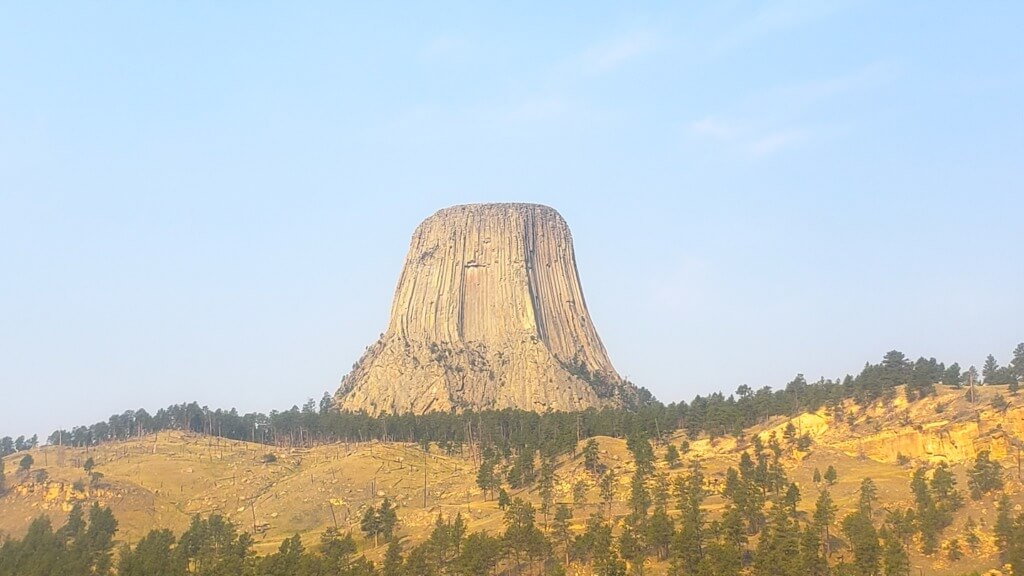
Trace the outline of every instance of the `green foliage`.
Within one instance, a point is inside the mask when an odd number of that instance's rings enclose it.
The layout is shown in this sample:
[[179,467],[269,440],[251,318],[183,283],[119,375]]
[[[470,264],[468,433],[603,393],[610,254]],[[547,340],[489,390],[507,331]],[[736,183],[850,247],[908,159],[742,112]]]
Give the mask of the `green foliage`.
[[801,532],[797,523],[786,508],[781,506],[774,506],[771,511],[769,521],[759,540],[753,566],[753,575],[758,576],[802,576],[802,566],[800,550]]
[[858,509],[863,513],[870,518],[872,511],[873,504],[877,499],[877,488],[874,482],[871,478],[864,478],[860,486],[859,490]]
[[1011,551],[1011,544],[1014,543],[1015,531],[1013,509],[1013,505],[1009,497],[1005,494],[1003,494],[997,504],[997,516],[994,529],[994,534],[997,548],[1003,561],[1008,561]]
[[490,574],[498,563],[502,550],[502,541],[483,532],[476,532],[467,537],[462,547],[462,552],[455,564],[455,573],[468,575],[475,574]]
[[637,472],[646,477],[652,473],[654,469],[655,456],[652,446],[645,436],[641,434],[633,434],[627,440],[627,447],[632,454]]
[[562,545],[566,563],[569,563],[571,549],[572,535],[569,522],[573,516],[572,509],[564,504],[559,504],[555,512],[553,526],[553,533],[557,541]]
[[507,477],[510,487],[517,489],[531,485],[536,479],[535,459],[536,449],[532,448],[528,448],[519,452],[514,459],[512,467],[508,471]]
[[615,479],[612,471],[608,469],[601,477],[599,481],[599,488],[601,497],[607,509],[607,513],[610,517],[611,511],[611,506],[614,499],[615,493],[614,487],[615,483]]
[[964,526],[964,539],[971,553],[977,555],[980,549],[981,544],[981,540],[977,532],[977,525],[972,516],[969,516]]
[[859,511],[846,516],[842,522],[843,533],[847,538],[853,553],[852,571],[859,576],[873,576],[877,574],[881,559],[882,552],[877,531],[873,525],[868,515]]
[[674,490],[680,512],[679,530],[674,535],[670,551],[673,569],[686,574],[695,573],[703,557],[706,538],[705,530],[706,512],[702,506],[707,494],[704,487],[704,474],[699,462],[695,459],[688,475],[675,477]]
[[677,468],[680,463],[680,455],[678,450],[675,445],[669,444],[666,449],[665,457],[665,461],[669,468]]
[[577,508],[581,507],[586,504],[587,483],[582,479],[573,484],[572,492],[573,506]]
[[586,470],[592,473],[596,474],[600,473],[599,447],[597,441],[592,438],[587,440],[583,450],[584,464]]
[[826,556],[830,554],[831,548],[830,540],[832,535],[830,533],[832,524],[835,522],[838,509],[833,500],[828,490],[824,489],[820,493],[815,505],[815,509],[813,515],[813,525],[822,533],[823,545]]
[[19,472],[26,472],[31,469],[34,463],[34,458],[30,455],[24,455],[19,461]]
[[910,564],[909,555],[903,540],[898,534],[892,532],[887,529],[881,530],[882,546],[882,562],[885,576],[909,576],[910,572]]
[[977,455],[973,466],[968,472],[968,485],[972,499],[978,500],[990,492],[1003,489],[1003,468],[1001,464],[990,459],[990,450],[982,450]]
[[1012,527],[1007,544],[1007,550],[1005,556],[1005,560],[1010,564],[1013,569],[1013,574],[1020,574],[1024,573],[1024,513],[1013,522]]
[[1005,410],[1008,408],[1008,404],[1004,397],[1000,394],[996,394],[993,398],[991,403],[992,407],[998,410]]
[[503,540],[507,548],[514,557],[517,567],[520,567],[524,559],[531,563],[545,556],[550,550],[550,545],[535,524],[535,512],[532,504],[517,497],[512,502],[505,514],[505,531],[503,535]]
[[500,460],[499,454],[490,446],[486,446],[483,451],[481,463],[477,473],[476,482],[479,488],[484,492],[485,496],[488,500],[492,497],[494,491],[500,487],[500,478],[496,473],[496,468]]
[[117,523],[109,509],[94,504],[89,510],[87,520],[80,504],[76,504],[69,515],[69,522],[62,528],[54,533],[49,518],[41,516],[31,523],[25,536],[20,540],[6,540],[0,547],[0,576],[48,576],[55,573],[64,576],[89,576],[111,574],[112,567],[113,537],[117,529]]
[[397,522],[397,515],[395,509],[391,503],[389,498],[385,497],[379,507],[370,506],[365,510],[360,523],[360,528],[368,538],[373,538],[374,542],[374,546],[378,546],[378,540],[381,536],[387,541],[393,537]]
[[830,464],[826,470],[824,477],[825,482],[830,486],[834,486],[838,479],[838,475],[833,465]]
[[806,434],[801,435],[797,441],[796,446],[798,450],[805,452],[811,448],[813,441],[812,437],[808,433],[804,433]]
[[927,470],[919,467],[914,473],[911,483],[911,489],[915,497],[917,529],[921,534],[922,552],[932,555],[938,548],[938,542],[940,533],[953,522],[955,512],[963,506],[964,500],[962,494],[955,488],[956,480],[945,464],[940,464],[933,470],[930,482],[927,478]]

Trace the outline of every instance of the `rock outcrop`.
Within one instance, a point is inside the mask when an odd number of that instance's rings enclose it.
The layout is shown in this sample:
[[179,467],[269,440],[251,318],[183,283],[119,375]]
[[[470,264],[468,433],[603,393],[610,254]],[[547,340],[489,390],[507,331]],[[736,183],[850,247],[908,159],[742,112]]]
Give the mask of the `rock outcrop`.
[[591,407],[629,404],[636,399],[636,389],[616,373],[588,313],[579,280],[569,226],[553,208],[531,204],[478,204],[445,208],[424,221],[415,231],[394,299],[389,328],[343,379],[336,397],[340,409],[376,414],[474,409],[579,410]]

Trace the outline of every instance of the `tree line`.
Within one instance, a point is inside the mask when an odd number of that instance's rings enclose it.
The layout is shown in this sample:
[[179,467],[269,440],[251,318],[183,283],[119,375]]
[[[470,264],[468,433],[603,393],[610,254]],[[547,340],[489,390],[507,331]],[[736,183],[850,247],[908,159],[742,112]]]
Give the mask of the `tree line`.
[[[901,351],[889,351],[878,364],[866,363],[859,375],[808,382],[801,373],[781,388],[739,386],[734,394],[717,393],[663,405],[643,389],[640,404],[629,409],[591,409],[577,413],[538,413],[510,409],[438,413],[371,416],[365,413],[337,412],[330,394],[284,411],[240,414],[237,410],[212,410],[195,402],[172,405],[151,414],[144,409],[126,411],[94,424],[56,430],[46,439],[49,444],[85,447],[167,430],[180,430],[267,444],[297,446],[334,442],[395,441],[435,444],[452,453],[468,444],[494,446],[505,454],[533,447],[549,455],[572,452],[579,440],[599,435],[625,438],[637,432],[656,439],[684,429],[691,438],[705,433],[713,437],[742,434],[742,430],[778,415],[793,415],[826,407],[835,409],[849,398],[863,405],[893,397],[901,384],[910,400],[935,394],[937,383],[961,388],[965,383],[1007,385],[1015,395],[1024,376],[1024,342],[1015,347],[1010,363],[1002,368],[990,354],[980,374],[973,366],[964,371],[958,363],[945,364],[933,358],[908,359]],[[0,438],[0,456],[32,448],[39,442],[34,438]]]

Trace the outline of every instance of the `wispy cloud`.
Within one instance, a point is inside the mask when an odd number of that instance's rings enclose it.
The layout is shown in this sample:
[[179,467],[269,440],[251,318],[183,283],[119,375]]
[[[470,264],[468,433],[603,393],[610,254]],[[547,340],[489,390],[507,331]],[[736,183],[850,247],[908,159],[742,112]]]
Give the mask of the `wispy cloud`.
[[851,93],[873,88],[892,80],[900,69],[896,63],[886,60],[879,60],[850,71],[827,78],[805,82],[780,86],[762,95],[761,99],[772,98],[791,103],[792,105],[805,106],[815,102]]
[[832,110],[842,115],[844,97],[861,97],[862,93],[874,90],[890,81],[897,74],[898,66],[889,61],[876,61],[844,73],[816,80],[775,86],[750,95],[732,106],[733,110],[728,113],[717,112],[690,123],[689,130],[691,135],[706,142],[726,145],[738,152],[760,158],[770,156],[814,142],[838,136],[844,132],[842,120],[835,118],[822,122],[820,112]]
[[767,157],[787,149],[798,147],[818,135],[813,128],[806,126],[794,126],[778,128],[760,128],[734,121],[728,122],[716,117],[707,117],[690,124],[690,132],[700,139],[726,145],[742,153],[755,157]]
[[713,51],[728,51],[742,47],[764,37],[789,31],[823,19],[838,11],[842,4],[838,1],[822,0],[807,1],[799,0],[783,0],[768,4],[752,16],[742,21],[726,33],[722,34]]
[[795,147],[809,140],[813,134],[808,128],[793,128],[770,132],[757,138],[749,144],[749,149],[754,155],[760,157],[768,156],[788,148]]
[[736,135],[736,131],[735,127],[715,117],[709,116],[693,123],[691,126],[693,132],[698,135],[708,137],[716,140],[723,141],[731,140]]
[[619,68],[631,61],[659,50],[665,45],[664,39],[658,34],[650,30],[640,30],[591,47],[584,51],[582,57],[582,64],[586,72],[592,74],[601,74],[610,72]]

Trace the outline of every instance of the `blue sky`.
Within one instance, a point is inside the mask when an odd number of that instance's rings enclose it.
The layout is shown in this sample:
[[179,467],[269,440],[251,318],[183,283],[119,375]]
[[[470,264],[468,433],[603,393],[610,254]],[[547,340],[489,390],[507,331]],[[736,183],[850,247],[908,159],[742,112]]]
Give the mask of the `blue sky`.
[[573,229],[581,277],[592,316],[619,371],[667,402],[740,385],[782,385],[800,371],[813,379],[850,373],[891,349],[979,366],[988,352],[1005,364],[1014,345],[1023,340],[1024,86],[1024,7],[1018,3],[811,2],[445,4],[323,3],[6,3],[0,20],[0,435],[40,433],[104,419],[112,413],[188,401],[246,411],[284,409],[329,390],[386,326],[393,291],[414,226],[439,208],[465,202],[532,201],[557,207]]

